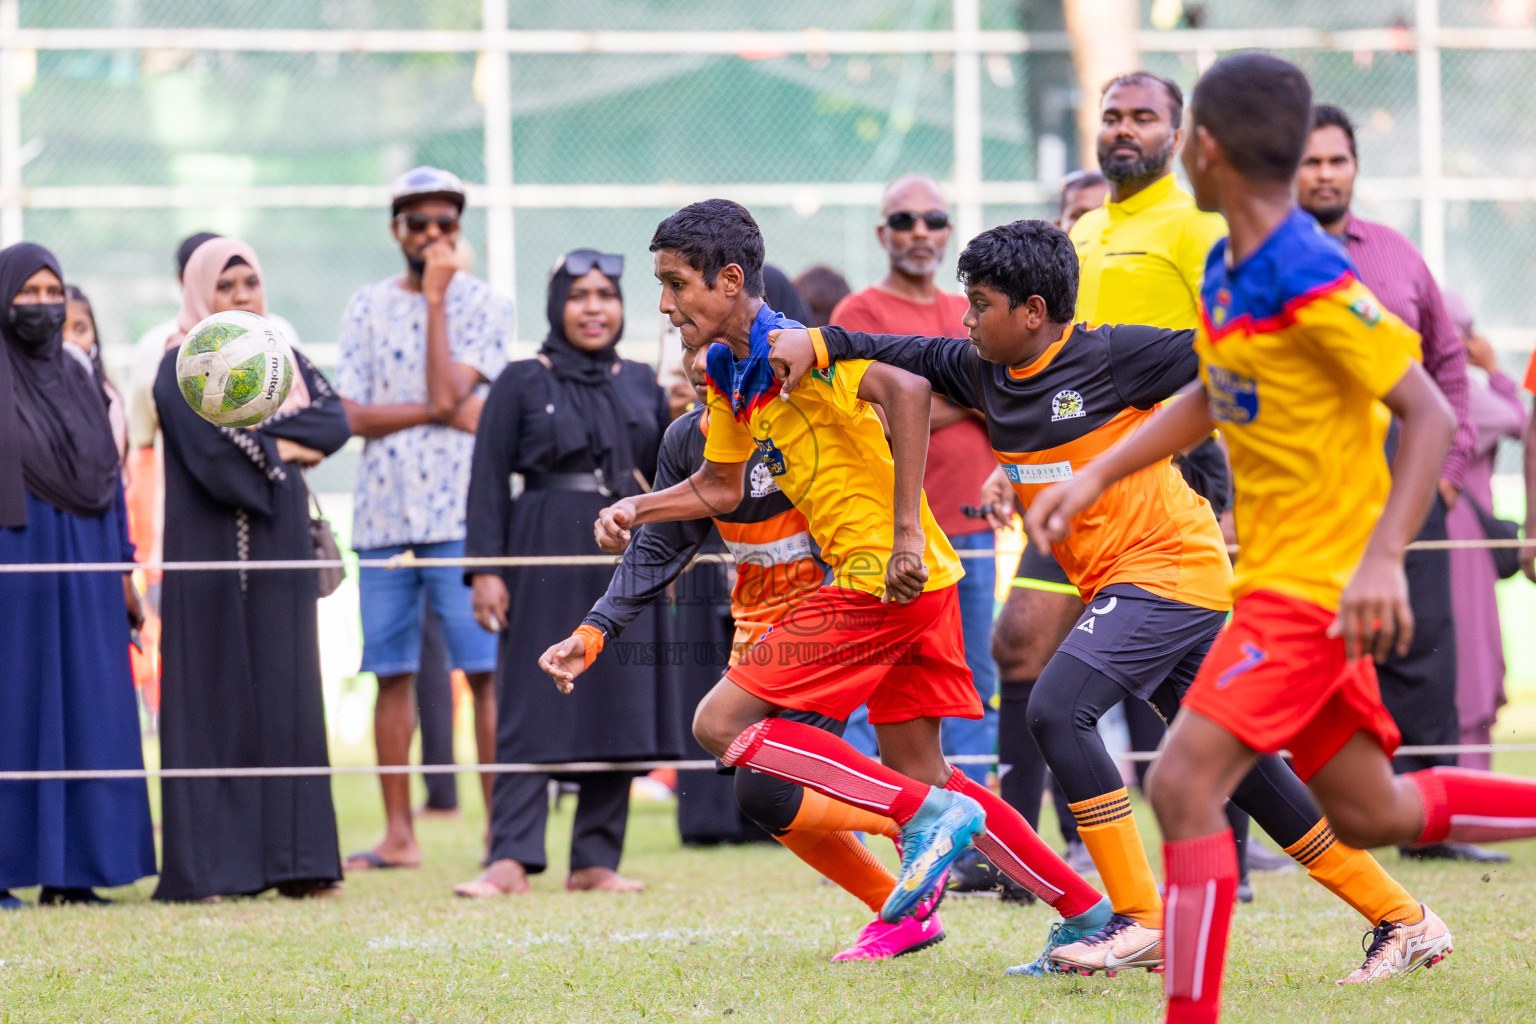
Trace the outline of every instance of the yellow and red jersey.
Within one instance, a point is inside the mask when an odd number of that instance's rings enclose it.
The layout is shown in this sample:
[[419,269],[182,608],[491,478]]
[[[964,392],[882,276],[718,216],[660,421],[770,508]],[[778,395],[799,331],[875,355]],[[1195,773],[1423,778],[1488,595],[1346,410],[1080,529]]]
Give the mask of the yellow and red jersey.
[[[1019,370],[983,361],[969,340],[859,334],[828,326],[813,334],[836,367],[846,358],[873,358],[927,377],[937,392],[985,415],[990,444],[1026,507],[1044,486],[1072,478],[1075,472],[1151,418],[1157,405],[1194,379],[1198,364],[1192,348],[1193,332],[1132,325],[1101,326],[1063,325],[1061,337],[1030,365]],[[1228,609],[1231,568],[1216,519],[1207,501],[1192,491],[1168,459],[1117,482],[1074,521],[1072,534],[1052,549],[1059,563],[1085,600],[1112,583],[1133,584],[1159,596],[1212,610]]]
[[1234,592],[1236,597],[1264,588],[1333,610],[1360,558],[1386,500],[1391,478],[1383,447],[1390,417],[1380,401],[1419,356],[1419,335],[1381,307],[1358,279],[1344,249],[1298,207],[1243,263],[1228,268],[1225,240],[1212,249],[1202,290],[1203,320],[1196,345],[1211,410],[1230,449],[1236,493],[1235,514],[1239,545]]
[[[857,393],[869,361],[847,361],[830,370],[810,376],[786,402],[768,364],[767,332],[797,325],[764,306],[752,328],[750,356],[739,361],[722,343],[712,347],[708,355],[709,430],[704,457],[718,463],[746,463],[755,453],[783,492],[805,518],[836,585],[880,596],[894,535],[894,464],[879,419]],[[924,559],[930,575],[924,590],[935,590],[955,584],[964,574],[957,555],[935,522],[924,497],[920,508],[925,539]]]

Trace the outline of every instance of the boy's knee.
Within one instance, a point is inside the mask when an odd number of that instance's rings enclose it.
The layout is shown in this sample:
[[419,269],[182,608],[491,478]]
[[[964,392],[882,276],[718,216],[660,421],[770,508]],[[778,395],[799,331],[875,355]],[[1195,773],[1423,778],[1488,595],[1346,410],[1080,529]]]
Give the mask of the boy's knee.
[[724,735],[730,731],[722,716],[712,706],[707,697],[696,709],[692,726],[693,735],[699,744],[708,752],[717,757],[723,756],[736,734]]

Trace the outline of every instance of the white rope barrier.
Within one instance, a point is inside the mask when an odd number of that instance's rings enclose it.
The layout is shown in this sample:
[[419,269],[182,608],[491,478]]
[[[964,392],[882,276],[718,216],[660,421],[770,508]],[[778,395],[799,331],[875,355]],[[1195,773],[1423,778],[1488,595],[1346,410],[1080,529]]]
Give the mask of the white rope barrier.
[[[179,571],[313,570],[324,568],[373,568],[391,570],[455,567],[482,568],[562,566],[594,566],[617,567],[622,560],[622,555],[521,556],[495,556],[444,558],[418,558],[407,552],[384,559],[303,559],[231,561],[124,562],[40,563],[18,563],[0,564],[0,574],[53,572],[68,573],[112,572],[124,573],[142,570]],[[703,553],[695,556],[687,568],[705,564],[734,564],[734,557],[728,553]],[[961,559],[996,557],[995,549],[970,549],[956,552]]]
[[[661,768],[682,771],[713,771],[718,765],[714,759],[682,760],[588,761],[549,763],[523,763],[452,765],[296,766],[223,768],[87,769],[21,771],[0,771],[0,782],[25,782],[163,779],[266,778],[451,774],[579,774],[620,771],[647,772]],[[1471,753],[1536,753],[1536,743],[1510,744],[1469,744],[1402,746],[1394,753],[1407,756]],[[952,765],[990,765],[998,763],[997,755],[960,755],[945,758]],[[1127,752],[1118,755],[1117,760],[1128,762],[1151,762],[1159,756],[1159,751]]]
[[[478,568],[583,566],[616,566],[622,561],[623,555],[497,556],[442,558],[418,558],[410,551],[384,559],[304,559],[228,561],[20,563],[0,564],[0,574],[56,572],[65,573],[172,571],[312,570],[326,568],[373,568],[389,570],[455,567]],[[1501,539],[1488,540],[1445,540],[1413,542],[1406,546],[1407,551],[1536,548],[1536,539]],[[730,553],[707,553],[694,556],[688,568],[704,564],[733,564],[735,559]],[[995,549],[967,549],[955,552],[960,559],[995,558],[999,552]]]

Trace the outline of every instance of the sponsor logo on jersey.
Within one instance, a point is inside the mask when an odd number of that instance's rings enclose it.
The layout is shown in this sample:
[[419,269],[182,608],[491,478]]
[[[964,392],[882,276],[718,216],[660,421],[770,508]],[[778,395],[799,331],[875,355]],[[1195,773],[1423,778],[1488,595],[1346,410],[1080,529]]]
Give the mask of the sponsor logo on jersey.
[[750,473],[750,493],[753,498],[761,498],[781,490],[768,467],[760,462],[754,465]]
[[1060,462],[1046,464],[1004,464],[1003,468],[1006,476],[1011,482],[1021,484],[1045,484],[1073,479],[1071,462]]
[[1259,398],[1255,379],[1222,367],[1208,364],[1206,368],[1209,382],[1208,395],[1211,413],[1216,421],[1242,425],[1253,422],[1259,412]]
[[1074,390],[1067,389],[1059,392],[1053,397],[1051,405],[1053,422],[1085,416],[1085,408],[1083,399],[1080,393]]
[[761,465],[767,468],[768,472],[773,476],[783,475],[787,470],[783,454],[770,439],[755,439],[755,444],[761,460]]

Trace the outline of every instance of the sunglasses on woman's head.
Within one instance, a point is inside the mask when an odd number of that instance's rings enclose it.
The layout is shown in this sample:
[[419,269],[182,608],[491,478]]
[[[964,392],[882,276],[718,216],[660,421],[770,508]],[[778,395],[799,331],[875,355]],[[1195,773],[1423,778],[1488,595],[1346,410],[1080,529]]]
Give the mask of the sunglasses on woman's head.
[[444,216],[432,217],[418,213],[400,213],[396,218],[398,222],[403,224],[410,233],[423,233],[430,225],[436,224],[442,234],[451,234],[457,232],[460,226],[460,218],[453,216]]
[[612,280],[621,277],[624,265],[624,256],[620,254],[609,254],[584,251],[567,254],[564,260],[564,267],[567,273],[573,277],[580,277],[591,271],[594,267]]
[[910,231],[915,225],[917,220],[920,216],[926,227],[931,231],[943,230],[949,226],[949,216],[945,211],[932,210],[919,214],[909,211],[899,211],[891,213],[886,219],[886,226],[892,230],[899,231]]

